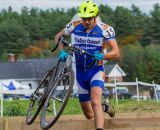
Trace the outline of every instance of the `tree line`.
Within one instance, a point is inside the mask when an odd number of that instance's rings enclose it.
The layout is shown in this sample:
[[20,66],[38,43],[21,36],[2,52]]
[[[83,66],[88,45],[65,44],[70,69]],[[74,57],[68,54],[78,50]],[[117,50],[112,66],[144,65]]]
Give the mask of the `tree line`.
[[[103,22],[108,24],[112,26],[115,30],[116,34],[116,38],[121,51],[121,57],[119,63],[127,74],[126,80],[130,81],[135,79],[137,76],[140,80],[147,81],[153,81],[160,83],[160,45],[160,4],[155,4],[152,11],[148,15],[142,12],[139,8],[134,5],[130,9],[119,6],[114,10],[107,5],[100,5],[99,8],[100,12],[99,14]],[[16,12],[12,10],[10,6],[7,10],[3,9],[0,13],[0,57],[1,61],[6,61],[6,57],[8,53],[12,53],[16,54],[20,58],[37,58],[57,56],[55,54],[51,54],[50,50],[55,44],[53,39],[56,33],[60,31],[72,18],[77,12],[77,8],[71,8],[66,11],[63,9],[51,9],[45,10],[34,8],[29,9],[26,7],[21,8],[21,13]]]

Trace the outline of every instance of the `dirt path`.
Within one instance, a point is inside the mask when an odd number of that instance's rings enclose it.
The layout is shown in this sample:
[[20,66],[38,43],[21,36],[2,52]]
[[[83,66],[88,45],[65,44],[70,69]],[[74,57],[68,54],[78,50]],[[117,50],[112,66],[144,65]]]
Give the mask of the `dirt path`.
[[[104,124],[105,130],[160,130],[160,113],[118,113],[115,118],[112,118],[108,117],[108,115],[105,116],[105,126]],[[91,121],[86,120],[83,115],[72,115],[68,116],[61,116],[61,117],[55,125],[51,128],[48,130],[94,130],[94,125],[93,120]],[[0,119],[0,130],[42,130],[39,125],[39,119],[36,120],[33,124],[29,126],[25,124],[25,117],[10,117],[12,118],[8,118]],[[3,129],[6,128],[7,122],[8,124],[8,129]]]

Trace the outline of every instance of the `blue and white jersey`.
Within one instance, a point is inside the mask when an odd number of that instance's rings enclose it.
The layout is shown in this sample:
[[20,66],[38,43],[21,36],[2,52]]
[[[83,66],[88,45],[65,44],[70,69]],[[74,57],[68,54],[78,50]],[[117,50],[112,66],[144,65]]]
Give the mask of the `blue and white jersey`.
[[[114,29],[110,26],[101,22],[97,22],[92,30],[88,33],[83,25],[81,21],[77,21],[79,22],[72,22],[68,24],[64,30],[64,31],[66,35],[71,35],[72,33],[72,43],[76,46],[92,54],[94,54],[94,52],[98,51],[102,52],[103,50],[104,39],[105,40],[110,40],[115,38],[115,34]],[[86,55],[81,55],[77,53],[75,53],[76,63],[76,68],[80,68],[84,69],[93,62],[93,59],[90,57]]]

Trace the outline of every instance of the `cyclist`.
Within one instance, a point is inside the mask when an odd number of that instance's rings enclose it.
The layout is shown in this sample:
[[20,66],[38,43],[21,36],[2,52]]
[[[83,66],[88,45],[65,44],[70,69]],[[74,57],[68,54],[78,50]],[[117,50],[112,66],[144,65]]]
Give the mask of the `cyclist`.
[[[114,111],[110,108],[108,104],[103,104],[103,108],[101,104],[101,99],[104,86],[105,73],[104,71],[103,60],[106,60],[115,59],[119,57],[119,50],[115,37],[115,33],[112,27],[108,25],[101,22],[96,22],[96,17],[98,16],[99,10],[97,6],[92,0],[89,0],[84,2],[80,5],[78,14],[79,16],[82,20],[77,22],[71,22],[61,31],[55,36],[55,42],[57,43],[60,37],[65,36],[70,36],[71,34],[72,39],[72,43],[76,46],[81,48],[94,55],[95,59],[98,60],[98,64],[96,64],[90,68],[88,68],[88,65],[90,65],[94,59],[86,55],[82,55],[78,53],[75,52],[76,66],[76,77],[78,89],[79,97],[79,99],[83,112],[87,119],[90,119],[94,118],[95,122],[95,126],[96,130],[103,130],[104,124],[104,118],[103,111],[107,111],[112,118],[114,115]],[[63,50],[63,44],[59,44],[59,56],[60,60],[65,61],[66,57],[69,56],[67,52]],[[103,48],[107,43],[110,47],[110,51],[106,54],[103,53]]]

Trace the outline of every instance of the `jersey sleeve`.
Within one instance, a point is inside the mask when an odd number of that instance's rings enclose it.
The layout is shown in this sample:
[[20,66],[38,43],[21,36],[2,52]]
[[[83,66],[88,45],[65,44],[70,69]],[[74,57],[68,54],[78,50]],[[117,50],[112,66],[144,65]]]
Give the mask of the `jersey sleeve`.
[[65,36],[66,35],[70,35],[74,29],[75,27],[73,22],[69,22],[71,23],[68,23],[64,29]]
[[115,32],[113,28],[114,27],[108,26],[106,26],[103,30],[102,35],[103,33],[104,38],[107,40],[114,38],[115,38]]

